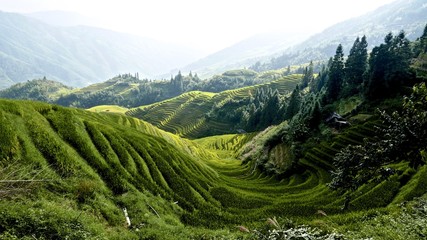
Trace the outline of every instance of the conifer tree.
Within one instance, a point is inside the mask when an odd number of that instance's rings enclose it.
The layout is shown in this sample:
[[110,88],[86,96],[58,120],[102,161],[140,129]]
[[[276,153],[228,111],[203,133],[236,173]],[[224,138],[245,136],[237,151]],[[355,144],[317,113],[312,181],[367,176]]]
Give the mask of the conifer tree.
[[299,88],[298,84],[291,94],[288,106],[286,110],[285,116],[285,120],[287,119],[291,119],[293,116],[297,114],[300,108],[301,103],[302,99],[300,92],[300,86]]
[[385,43],[373,49],[370,56],[369,65],[369,77],[366,86],[366,97],[369,99],[381,99],[392,96],[399,92],[402,84],[412,85],[411,79],[412,78],[409,66],[412,55],[408,40],[407,40],[403,31],[396,36],[394,38],[391,32],[385,38]]
[[367,68],[367,60],[368,56],[367,49],[368,44],[364,35],[360,40],[358,36],[351,49],[348,57],[345,64],[345,79],[346,91],[348,95],[353,95],[359,91],[363,82],[363,77],[365,72]]
[[382,89],[385,82],[384,78],[386,70],[389,67],[388,64],[390,58],[388,49],[392,48],[391,47],[392,37],[393,39],[392,33],[389,33],[385,38],[385,43],[380,45],[381,46],[374,47],[370,55],[369,62],[369,77],[367,81],[366,88],[366,97],[369,99],[382,98],[383,92],[386,89]]
[[[310,86],[310,92],[315,93],[317,93],[321,91],[321,90],[325,85],[328,79],[329,72],[329,68],[325,65],[323,65],[320,71],[316,77],[317,78],[314,78]],[[329,61],[328,66],[330,66],[331,61],[332,57]]]
[[301,89],[302,89],[308,86],[311,82],[313,79],[313,63],[311,60],[309,66],[304,69],[304,74],[302,80]]
[[320,124],[322,119],[322,115],[319,102],[317,101],[316,101],[312,110],[310,114],[310,116],[308,120],[308,125],[310,129],[316,129],[319,125]]
[[173,83],[174,90],[179,93],[182,93],[184,90],[183,81],[183,77],[181,73],[181,71],[179,71],[178,75],[175,76]]
[[332,60],[332,62],[329,71],[329,77],[327,85],[327,91],[326,96],[327,102],[331,103],[336,100],[337,100],[340,93],[344,76],[344,56],[342,46],[340,43],[337,48],[336,53]]
[[427,23],[426,25],[423,34],[418,40],[418,46],[416,50],[416,58],[413,65],[412,66],[416,72],[416,76],[420,79],[425,80],[423,81],[427,80]]
[[291,71],[290,65],[288,65],[287,70],[286,69],[285,75],[290,75]]
[[420,38],[420,42],[421,48],[422,53],[427,53],[427,23],[424,29],[423,34]]

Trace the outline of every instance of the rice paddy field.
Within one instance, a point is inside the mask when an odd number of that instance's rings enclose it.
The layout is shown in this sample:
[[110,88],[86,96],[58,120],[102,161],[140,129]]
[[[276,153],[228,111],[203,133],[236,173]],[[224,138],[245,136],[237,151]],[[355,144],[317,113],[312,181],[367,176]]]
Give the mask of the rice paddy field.
[[[426,235],[425,210],[427,175],[426,165],[412,170],[404,160],[395,166],[400,171],[387,180],[366,184],[350,194],[351,199],[346,210],[342,210],[347,194],[341,195],[326,186],[331,181],[332,159],[335,153],[348,144],[356,144],[375,135],[376,120],[362,120],[329,140],[318,144],[305,152],[304,157],[298,161],[298,169],[292,175],[277,177],[268,175],[256,169],[251,161],[244,164],[238,158],[240,149],[249,143],[256,134],[229,134],[189,140],[163,130],[149,123],[127,115],[104,112],[99,113],[36,102],[24,101],[0,100],[1,161],[0,170],[0,239],[240,239],[261,239],[268,231],[284,229],[314,229],[319,232],[318,236],[330,236],[354,238],[395,239],[419,239]],[[186,106],[221,96],[197,92],[191,92],[170,101],[180,101],[180,107],[171,107],[163,114],[150,114],[165,129],[176,125],[181,133],[191,133],[185,128],[187,121],[184,117],[179,125],[174,119]],[[145,106],[154,112],[159,105]],[[125,208],[131,224],[127,223],[124,213]],[[171,104],[166,101],[162,105]]]
[[301,75],[296,74],[288,76],[263,84],[215,93],[204,92],[196,91],[185,93],[177,97],[149,105],[133,108],[126,112],[126,115],[132,116],[148,122],[159,128],[186,138],[194,139],[206,136],[236,133],[238,129],[235,129],[233,125],[220,119],[210,119],[206,116],[211,110],[213,106],[220,106],[231,99],[236,100],[247,99],[254,95],[257,89],[270,87],[278,90],[280,94],[285,95],[290,93],[300,81]]

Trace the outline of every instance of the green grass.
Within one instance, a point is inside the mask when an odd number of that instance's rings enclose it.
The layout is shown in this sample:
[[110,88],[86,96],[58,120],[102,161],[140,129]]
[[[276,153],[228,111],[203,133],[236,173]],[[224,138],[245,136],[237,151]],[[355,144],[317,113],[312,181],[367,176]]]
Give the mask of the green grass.
[[[1,176],[6,180],[20,180],[30,174],[19,174],[10,167],[15,165],[24,166],[37,174],[37,169],[43,169],[43,174],[32,175],[38,180],[47,181],[41,184],[33,185],[29,189],[12,185],[7,188],[20,190],[5,193],[5,198],[11,200],[0,209],[16,216],[6,214],[0,228],[7,228],[8,233],[20,237],[37,232],[36,237],[50,238],[56,235],[61,238],[72,237],[72,226],[77,225],[77,230],[82,230],[80,237],[89,236],[107,232],[110,227],[135,235],[124,228],[121,207],[127,207],[132,214],[134,207],[122,201],[125,196],[147,198],[147,202],[154,202],[157,195],[162,199],[164,205],[154,206],[161,212],[162,208],[174,206],[177,210],[168,210],[165,214],[178,223],[184,208],[188,211],[206,205],[219,205],[208,193],[208,186],[218,179],[216,172],[199,159],[203,156],[208,158],[211,154],[192,143],[155,128],[151,125],[123,115],[105,114],[97,114],[82,110],[64,108],[36,102],[19,102],[0,100],[0,111],[2,131],[7,137],[2,139],[2,167]],[[47,233],[40,230],[52,224],[37,219],[37,214],[24,217],[25,209],[36,209],[36,211],[48,211],[48,206],[58,204],[63,196],[70,202],[70,211],[82,215],[81,219],[99,223],[96,230],[86,229],[84,224],[67,215],[61,215],[61,210],[45,216],[52,221],[58,221]],[[25,197],[27,190],[30,198],[40,196],[40,207],[29,206],[25,201],[14,201],[15,197]],[[23,224],[14,227],[10,221],[19,221],[14,219],[21,219],[34,222],[33,226]],[[8,204],[12,206],[12,212],[7,211]],[[134,219],[144,219],[134,214]],[[23,195],[20,189],[25,190]],[[65,229],[52,229],[56,227]]]
[[[250,148],[254,142],[260,141],[275,133],[267,131],[260,137],[253,134],[235,134],[212,136],[191,141],[157,128],[149,123],[122,114],[100,113],[62,107],[37,102],[0,100],[0,129],[2,133],[0,140],[0,180],[9,180],[8,184],[0,182],[0,239],[27,238],[47,239],[58,238],[81,239],[222,239],[250,238],[251,234],[239,232],[236,226],[242,225],[252,230],[263,228],[265,219],[275,216],[279,219],[290,218],[296,225],[309,224],[325,231],[339,231],[352,237],[392,236],[388,227],[379,225],[380,221],[390,222],[402,212],[396,205],[426,194],[426,168],[411,169],[405,161],[395,166],[400,172],[385,181],[368,183],[352,194],[349,210],[341,211],[345,199],[325,186],[330,180],[331,162],[334,154],[346,144],[359,142],[365,137],[375,136],[375,119],[356,124],[327,141],[314,145],[298,163],[298,169],[280,178],[260,171],[250,162],[244,164],[236,158],[243,148]],[[186,105],[194,107],[205,99],[218,97],[200,92],[194,92],[178,97],[184,108],[169,107],[171,116],[181,114]],[[275,164],[286,164],[287,145],[278,145],[267,156]],[[123,208],[127,209],[132,225],[129,229],[124,221]],[[10,182],[10,180],[32,180],[31,184]],[[321,209],[329,216],[325,217],[315,214]],[[367,233],[357,233],[357,228],[366,229]],[[366,226],[360,226],[361,219],[367,222]],[[407,239],[414,239],[415,233],[411,233]],[[239,91],[233,91],[234,96],[239,96]],[[165,106],[172,103],[164,102]]]
[[87,109],[87,110],[95,112],[106,112],[117,113],[121,113],[123,114],[129,110],[127,108],[115,105],[100,105],[102,106],[98,106]]

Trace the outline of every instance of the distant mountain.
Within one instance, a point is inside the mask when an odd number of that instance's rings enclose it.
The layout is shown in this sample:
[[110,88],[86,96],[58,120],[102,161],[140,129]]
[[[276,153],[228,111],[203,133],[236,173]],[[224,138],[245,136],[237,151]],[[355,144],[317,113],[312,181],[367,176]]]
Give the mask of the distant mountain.
[[12,84],[45,76],[50,79],[57,80],[72,86],[85,86],[89,84],[102,81],[120,73],[132,73],[139,72],[140,77],[152,77],[168,71],[177,66],[189,63],[202,56],[196,51],[137,36],[86,26],[64,27],[53,26],[19,14],[0,12],[0,88],[4,88]]
[[96,27],[102,25],[94,19],[77,13],[64,11],[40,11],[42,12],[37,12],[25,14],[25,16],[30,17],[51,25],[58,26],[68,27],[81,25],[90,26]]
[[274,53],[280,52],[305,39],[308,35],[300,33],[266,33],[262,34],[259,34],[246,39],[220,51],[203,58],[180,69],[182,72],[191,72],[189,71],[197,72],[203,79],[232,69],[239,69],[251,65],[263,57],[269,56]]
[[271,60],[267,62],[261,70],[272,69],[277,69],[289,65],[305,63],[311,60],[324,60],[334,55],[338,44],[342,44],[345,52],[348,53],[356,38],[366,35],[369,45],[369,49],[382,43],[387,33],[392,32],[395,34],[402,30],[404,30],[408,39],[413,40],[420,36],[427,22],[427,2],[424,0],[398,0],[389,4],[383,6],[367,14],[336,24],[313,36],[292,48],[287,50],[280,56],[270,56]]

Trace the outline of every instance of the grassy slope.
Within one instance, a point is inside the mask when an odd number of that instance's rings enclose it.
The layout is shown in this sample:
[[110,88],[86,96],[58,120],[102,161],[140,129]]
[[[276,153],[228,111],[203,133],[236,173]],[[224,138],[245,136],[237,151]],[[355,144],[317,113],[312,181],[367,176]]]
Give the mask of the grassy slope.
[[[81,110],[64,108],[36,102],[23,102],[0,100],[0,117],[2,134],[1,155],[1,180],[44,179],[48,182],[37,182],[28,187],[17,185],[3,186],[1,193],[6,200],[1,203],[0,233],[8,229],[8,234],[33,234],[37,237],[68,236],[66,231],[75,227],[80,237],[100,234],[106,236],[111,230],[118,238],[123,231],[130,236],[135,234],[125,230],[121,208],[126,206],[135,226],[142,225],[155,226],[170,221],[169,225],[177,224],[182,227],[178,217],[184,212],[190,212],[197,208],[220,205],[207,192],[209,187],[218,179],[216,172],[202,162],[201,158],[207,158],[211,155],[190,142],[155,128],[151,125],[123,115],[103,114],[95,114]],[[19,192],[24,189],[32,201],[27,201]],[[158,211],[163,220],[158,220],[150,206]],[[15,220],[22,223],[14,226]]]
[[[20,237],[77,238],[144,238],[149,237],[163,239],[209,238],[225,236],[232,238],[241,235],[234,226],[244,225],[252,229],[262,227],[262,220],[268,217],[290,218],[298,224],[307,223],[329,230],[351,231],[374,207],[388,214],[395,214],[394,205],[425,193],[427,174],[424,167],[417,171],[409,169],[404,163],[399,166],[403,173],[381,183],[373,183],[358,190],[350,205],[355,212],[342,213],[341,209],[344,199],[327,188],[326,184],[330,179],[328,171],[332,152],[337,151],[344,143],[360,141],[361,137],[372,135],[372,123],[357,125],[327,143],[322,143],[307,154],[300,164],[300,170],[280,180],[253,170],[251,164],[243,165],[232,156],[254,135],[228,135],[205,138],[192,142],[158,129],[149,124],[127,116],[115,114],[101,114],[75,109],[71,109],[34,102],[0,100],[1,160],[0,180],[32,179],[49,181],[24,183],[2,183],[0,210],[0,236],[6,239],[14,235]],[[130,229],[126,228],[122,211],[123,207],[127,208],[133,225]],[[319,209],[331,216],[327,218],[315,214]]]
[[187,138],[197,138],[210,135],[233,133],[237,132],[233,125],[224,121],[208,119],[206,115],[212,108],[215,105],[219,106],[227,101],[231,99],[236,100],[248,98],[255,93],[256,89],[270,87],[277,90],[282,94],[286,94],[293,90],[300,80],[301,75],[291,75],[268,83],[232,90],[224,91],[216,94],[196,91],[183,94],[177,97],[149,105],[143,106],[129,110],[126,114],[130,116],[136,117],[149,122],[160,128]]
[[16,84],[7,89],[0,91],[0,97],[2,98],[19,99],[34,100],[50,102],[54,101],[62,95],[70,94],[73,90],[69,87],[61,83],[55,81],[49,80],[37,79],[39,80],[34,80]]
[[87,109],[88,111],[97,112],[105,112],[118,113],[122,113],[122,114],[126,113],[129,109],[124,107],[122,107],[115,105],[102,105],[98,106]]
[[[239,162],[232,157],[238,155],[240,150],[251,145],[255,134],[246,134],[215,136],[195,140],[195,142],[212,151],[228,161],[212,161],[208,163],[220,173],[221,178],[227,183],[226,189],[230,189],[234,192],[249,194],[243,190],[251,189],[253,195],[248,194],[244,197],[262,195],[263,201],[267,201],[269,205],[274,204],[276,208],[266,207],[265,214],[269,216],[277,216],[285,222],[290,218],[297,222],[311,225],[330,232],[340,232],[353,239],[374,237],[374,239],[418,239],[427,233],[424,225],[427,215],[425,211],[427,195],[427,166],[423,166],[417,169],[408,168],[408,163],[404,161],[393,166],[401,171],[389,179],[381,182],[372,182],[363,186],[350,195],[349,211],[341,211],[346,195],[340,196],[329,190],[325,185],[330,182],[330,174],[333,155],[346,145],[361,143],[363,139],[375,136],[375,126],[379,123],[374,120],[366,120],[358,123],[328,141],[319,143],[306,153],[303,159],[299,160],[299,171],[290,176],[282,176],[280,183],[274,187],[270,185],[274,180],[256,171],[250,162],[243,169]],[[236,178],[245,179],[245,182],[239,182]],[[237,200],[227,196],[232,202]],[[273,147],[270,154],[275,152]],[[267,199],[269,195],[273,199]],[[328,216],[322,216],[324,212]]]

